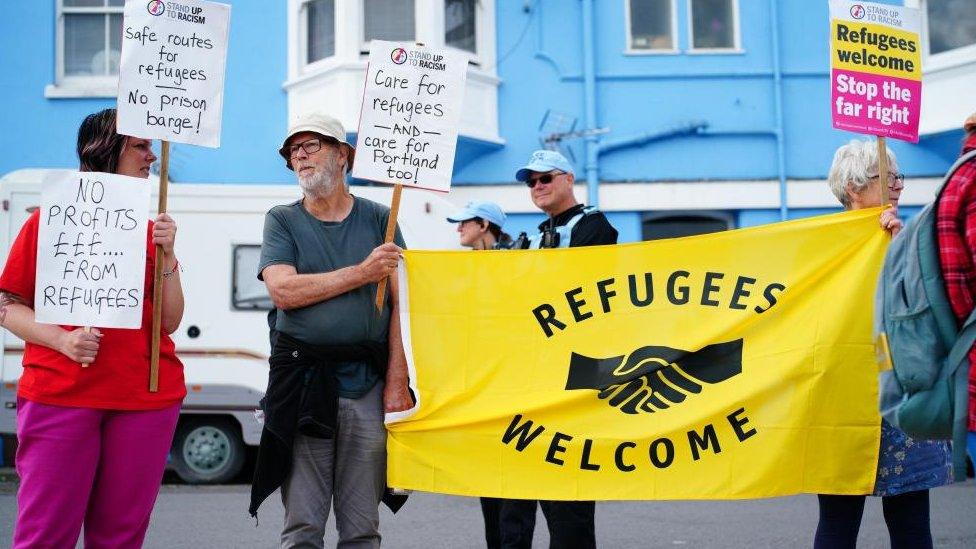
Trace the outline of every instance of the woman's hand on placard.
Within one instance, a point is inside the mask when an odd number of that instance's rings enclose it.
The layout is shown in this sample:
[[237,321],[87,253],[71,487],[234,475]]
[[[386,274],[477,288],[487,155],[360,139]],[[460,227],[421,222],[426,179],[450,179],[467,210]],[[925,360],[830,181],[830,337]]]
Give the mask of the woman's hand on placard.
[[84,328],[77,328],[70,331],[65,331],[62,337],[60,346],[58,350],[72,360],[84,364],[89,364],[94,362],[100,345],[100,340],[103,334],[96,328],[90,328],[90,332]]
[[896,236],[903,227],[903,223],[897,214],[897,207],[893,206],[883,210],[880,217],[880,223],[881,227],[890,233],[892,237]]
[[174,220],[166,213],[161,213],[155,219],[152,235],[153,239],[153,244],[161,246],[165,255],[173,255],[177,227]]

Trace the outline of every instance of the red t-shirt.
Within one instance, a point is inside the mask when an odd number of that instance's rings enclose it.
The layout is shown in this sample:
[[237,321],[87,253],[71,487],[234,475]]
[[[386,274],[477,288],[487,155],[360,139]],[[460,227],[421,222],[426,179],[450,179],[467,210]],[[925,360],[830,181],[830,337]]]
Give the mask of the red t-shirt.
[[[19,383],[18,396],[41,403],[64,406],[122,410],[147,410],[164,408],[182,400],[186,393],[182,365],[175,355],[174,342],[165,334],[161,335],[159,365],[159,391],[151,394],[148,389],[150,362],[153,280],[155,249],[151,239],[152,220],[147,231],[147,253],[142,324],[140,329],[99,329],[103,335],[95,362],[85,368],[62,353],[40,344],[26,343],[23,361],[24,370]],[[39,211],[35,211],[23,226],[9,253],[0,281],[0,290],[16,295],[33,308],[35,288]],[[70,326],[60,326],[66,330],[76,329]]]

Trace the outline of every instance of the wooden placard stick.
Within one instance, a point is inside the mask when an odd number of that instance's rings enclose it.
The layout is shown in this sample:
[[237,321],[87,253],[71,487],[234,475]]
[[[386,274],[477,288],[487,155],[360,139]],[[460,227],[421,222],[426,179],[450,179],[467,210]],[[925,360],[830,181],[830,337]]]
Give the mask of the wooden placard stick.
[[[394,186],[384,243],[394,242],[397,223],[398,212],[403,188],[401,184],[397,184]],[[378,311],[381,312],[383,308],[387,283],[388,278],[384,278],[378,282],[376,298],[375,303]]]
[[[149,390],[154,393],[158,391],[159,363],[159,352],[161,336],[162,290],[163,251],[161,245],[155,245],[155,254],[153,288],[153,309]],[[169,141],[163,140],[161,147],[161,159],[158,210],[160,214],[166,212],[168,183]]]
[[[402,189],[402,185],[397,182],[394,186],[384,243],[393,242],[396,230],[398,213],[401,197]],[[378,282],[375,304],[377,308],[377,311],[381,313],[383,308],[388,277]],[[414,43],[419,47],[423,47],[424,43],[419,41]]]
[[890,199],[888,183],[888,175],[889,171],[888,158],[886,147],[886,138],[882,136],[877,137],[878,159],[878,176],[881,192],[881,200],[882,206],[886,206],[890,204]]

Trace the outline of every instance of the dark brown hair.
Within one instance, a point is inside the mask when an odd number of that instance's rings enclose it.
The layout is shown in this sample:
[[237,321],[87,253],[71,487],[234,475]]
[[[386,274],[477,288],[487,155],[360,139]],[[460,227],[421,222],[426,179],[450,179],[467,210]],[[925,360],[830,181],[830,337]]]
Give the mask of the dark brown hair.
[[488,225],[487,230],[496,240],[498,242],[502,244],[509,244],[512,240],[511,236],[504,232],[502,230],[500,226],[484,219],[476,216],[469,220],[474,221],[480,225],[484,224],[487,221]]
[[79,171],[92,171],[112,173],[116,172],[120,156],[127,137],[116,132],[116,111],[113,107],[88,115],[79,127],[77,143],[77,152],[80,163]]

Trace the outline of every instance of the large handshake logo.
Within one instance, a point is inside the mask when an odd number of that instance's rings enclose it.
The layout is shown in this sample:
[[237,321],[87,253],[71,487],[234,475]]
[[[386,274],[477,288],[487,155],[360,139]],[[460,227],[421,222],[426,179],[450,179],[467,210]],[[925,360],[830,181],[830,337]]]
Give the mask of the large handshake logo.
[[608,404],[627,414],[653,413],[683,402],[688,395],[700,393],[704,383],[713,384],[722,382],[741,373],[741,367],[743,339],[711,345],[693,352],[661,346],[647,346],[639,348],[627,355],[602,359],[588,357],[574,352],[571,358],[566,390],[588,389],[599,391],[598,398],[607,400]]

